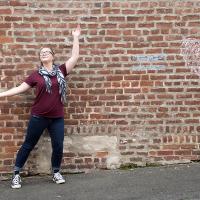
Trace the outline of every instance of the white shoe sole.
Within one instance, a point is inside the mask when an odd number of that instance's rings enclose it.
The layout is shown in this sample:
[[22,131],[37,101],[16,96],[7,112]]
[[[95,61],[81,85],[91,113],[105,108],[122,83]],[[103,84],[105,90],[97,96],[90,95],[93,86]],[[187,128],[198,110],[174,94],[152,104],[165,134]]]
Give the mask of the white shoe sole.
[[13,185],[15,186],[11,185],[11,188],[14,189],[20,189],[21,187],[21,185]]
[[65,180],[55,181],[53,178],[53,181],[57,184],[61,184],[65,183]]

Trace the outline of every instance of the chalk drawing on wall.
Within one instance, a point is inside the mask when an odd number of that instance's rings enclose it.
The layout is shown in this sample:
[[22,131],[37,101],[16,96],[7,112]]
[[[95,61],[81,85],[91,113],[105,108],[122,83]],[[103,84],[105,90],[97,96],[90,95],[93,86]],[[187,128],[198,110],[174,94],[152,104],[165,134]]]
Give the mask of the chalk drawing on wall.
[[183,39],[182,42],[181,48],[181,52],[180,52],[183,57],[184,61],[185,61],[185,65],[189,68],[195,73],[199,76],[200,76],[200,40],[193,38],[186,38],[188,39]]
[[137,55],[131,56],[131,61],[135,62],[136,64],[133,65],[131,69],[134,70],[138,71],[149,70],[164,70],[166,67],[166,65],[164,61],[166,60],[166,54],[155,54],[153,55]]

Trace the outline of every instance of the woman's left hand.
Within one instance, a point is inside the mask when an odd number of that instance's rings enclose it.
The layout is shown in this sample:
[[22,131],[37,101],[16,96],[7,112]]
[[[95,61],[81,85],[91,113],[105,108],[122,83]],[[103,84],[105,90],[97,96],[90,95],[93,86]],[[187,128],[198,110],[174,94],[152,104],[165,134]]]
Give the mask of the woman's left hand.
[[72,31],[72,35],[78,37],[80,36],[81,32],[80,24],[79,26],[78,24],[76,29]]

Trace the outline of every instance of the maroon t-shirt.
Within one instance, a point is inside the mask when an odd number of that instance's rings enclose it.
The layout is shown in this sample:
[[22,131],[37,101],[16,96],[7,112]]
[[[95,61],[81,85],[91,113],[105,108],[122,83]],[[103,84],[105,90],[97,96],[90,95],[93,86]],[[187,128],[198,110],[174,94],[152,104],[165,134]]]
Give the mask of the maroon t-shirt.
[[[38,70],[35,70],[30,76],[26,78],[24,82],[31,86],[36,88],[35,94],[36,92],[36,97],[34,102],[32,106],[31,114],[34,115],[52,118],[63,117],[64,115],[64,107],[61,101],[61,96],[59,93],[59,84],[57,80],[57,76],[50,76],[50,79],[52,83],[51,91],[53,92],[49,93],[46,90],[46,86],[45,81],[42,75],[39,74]],[[59,67],[65,78],[68,75],[65,64],[63,64],[59,66]]]

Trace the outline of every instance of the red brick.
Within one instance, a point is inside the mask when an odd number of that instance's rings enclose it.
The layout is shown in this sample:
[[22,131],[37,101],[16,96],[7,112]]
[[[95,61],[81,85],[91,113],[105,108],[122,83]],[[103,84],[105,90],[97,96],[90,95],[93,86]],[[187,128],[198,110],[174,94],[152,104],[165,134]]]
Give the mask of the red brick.
[[6,37],[0,36],[0,43],[13,43],[13,38],[9,37]]
[[173,9],[160,8],[155,10],[158,12],[156,13],[160,14],[164,14],[173,13]]
[[196,149],[198,147],[194,144],[182,144],[180,145],[181,149]]
[[120,14],[120,9],[108,8],[104,8],[103,10],[103,14]]
[[125,21],[125,17],[123,16],[124,17],[119,17],[115,16],[117,17],[108,17],[108,21],[112,21],[111,22],[115,21],[120,22],[118,21],[122,22],[120,21]]
[[160,156],[173,155],[174,154],[173,151],[167,150],[163,151],[165,150],[161,151],[157,151],[157,155]]
[[135,10],[127,9],[126,10],[122,10],[122,14],[129,15],[135,14]]
[[148,14],[153,14],[154,10],[152,9],[148,10],[139,10],[138,9],[137,14],[141,15],[139,14],[143,15]]
[[100,158],[107,157],[108,156],[108,152],[106,151],[98,151],[100,152],[96,152],[96,157]]
[[119,81],[123,80],[123,76],[108,76],[106,77],[107,81]]
[[12,14],[12,10],[8,8],[7,9],[5,8],[6,9],[1,8],[0,11],[1,15],[11,15]]
[[142,23],[138,24],[139,28],[153,28],[154,27],[154,23]]
[[149,41],[163,41],[163,36],[148,36],[147,39]]
[[77,125],[78,123],[78,121],[76,120],[66,120],[65,123],[65,125]]
[[16,6],[27,6],[28,5],[27,2],[24,2],[15,0],[11,0],[10,3],[10,5],[15,7]]
[[174,155],[191,155],[192,153],[192,151],[190,150],[176,150],[178,151],[174,151]]
[[[157,28],[161,29],[165,28],[163,29],[169,29],[173,27],[173,23],[157,23],[156,26]],[[176,17],[177,17],[177,16],[176,15]]]
[[9,22],[20,21],[21,22],[22,21],[22,17],[8,16],[6,16],[5,19],[6,23],[8,20]]
[[143,87],[147,86],[148,87],[152,87],[154,83],[153,81],[140,81],[140,86]]
[[171,144],[169,145],[163,145],[163,150],[175,150],[180,149],[180,145],[175,144]]
[[144,17],[142,16],[127,16],[127,21],[131,21],[135,22],[136,21],[144,21]]

